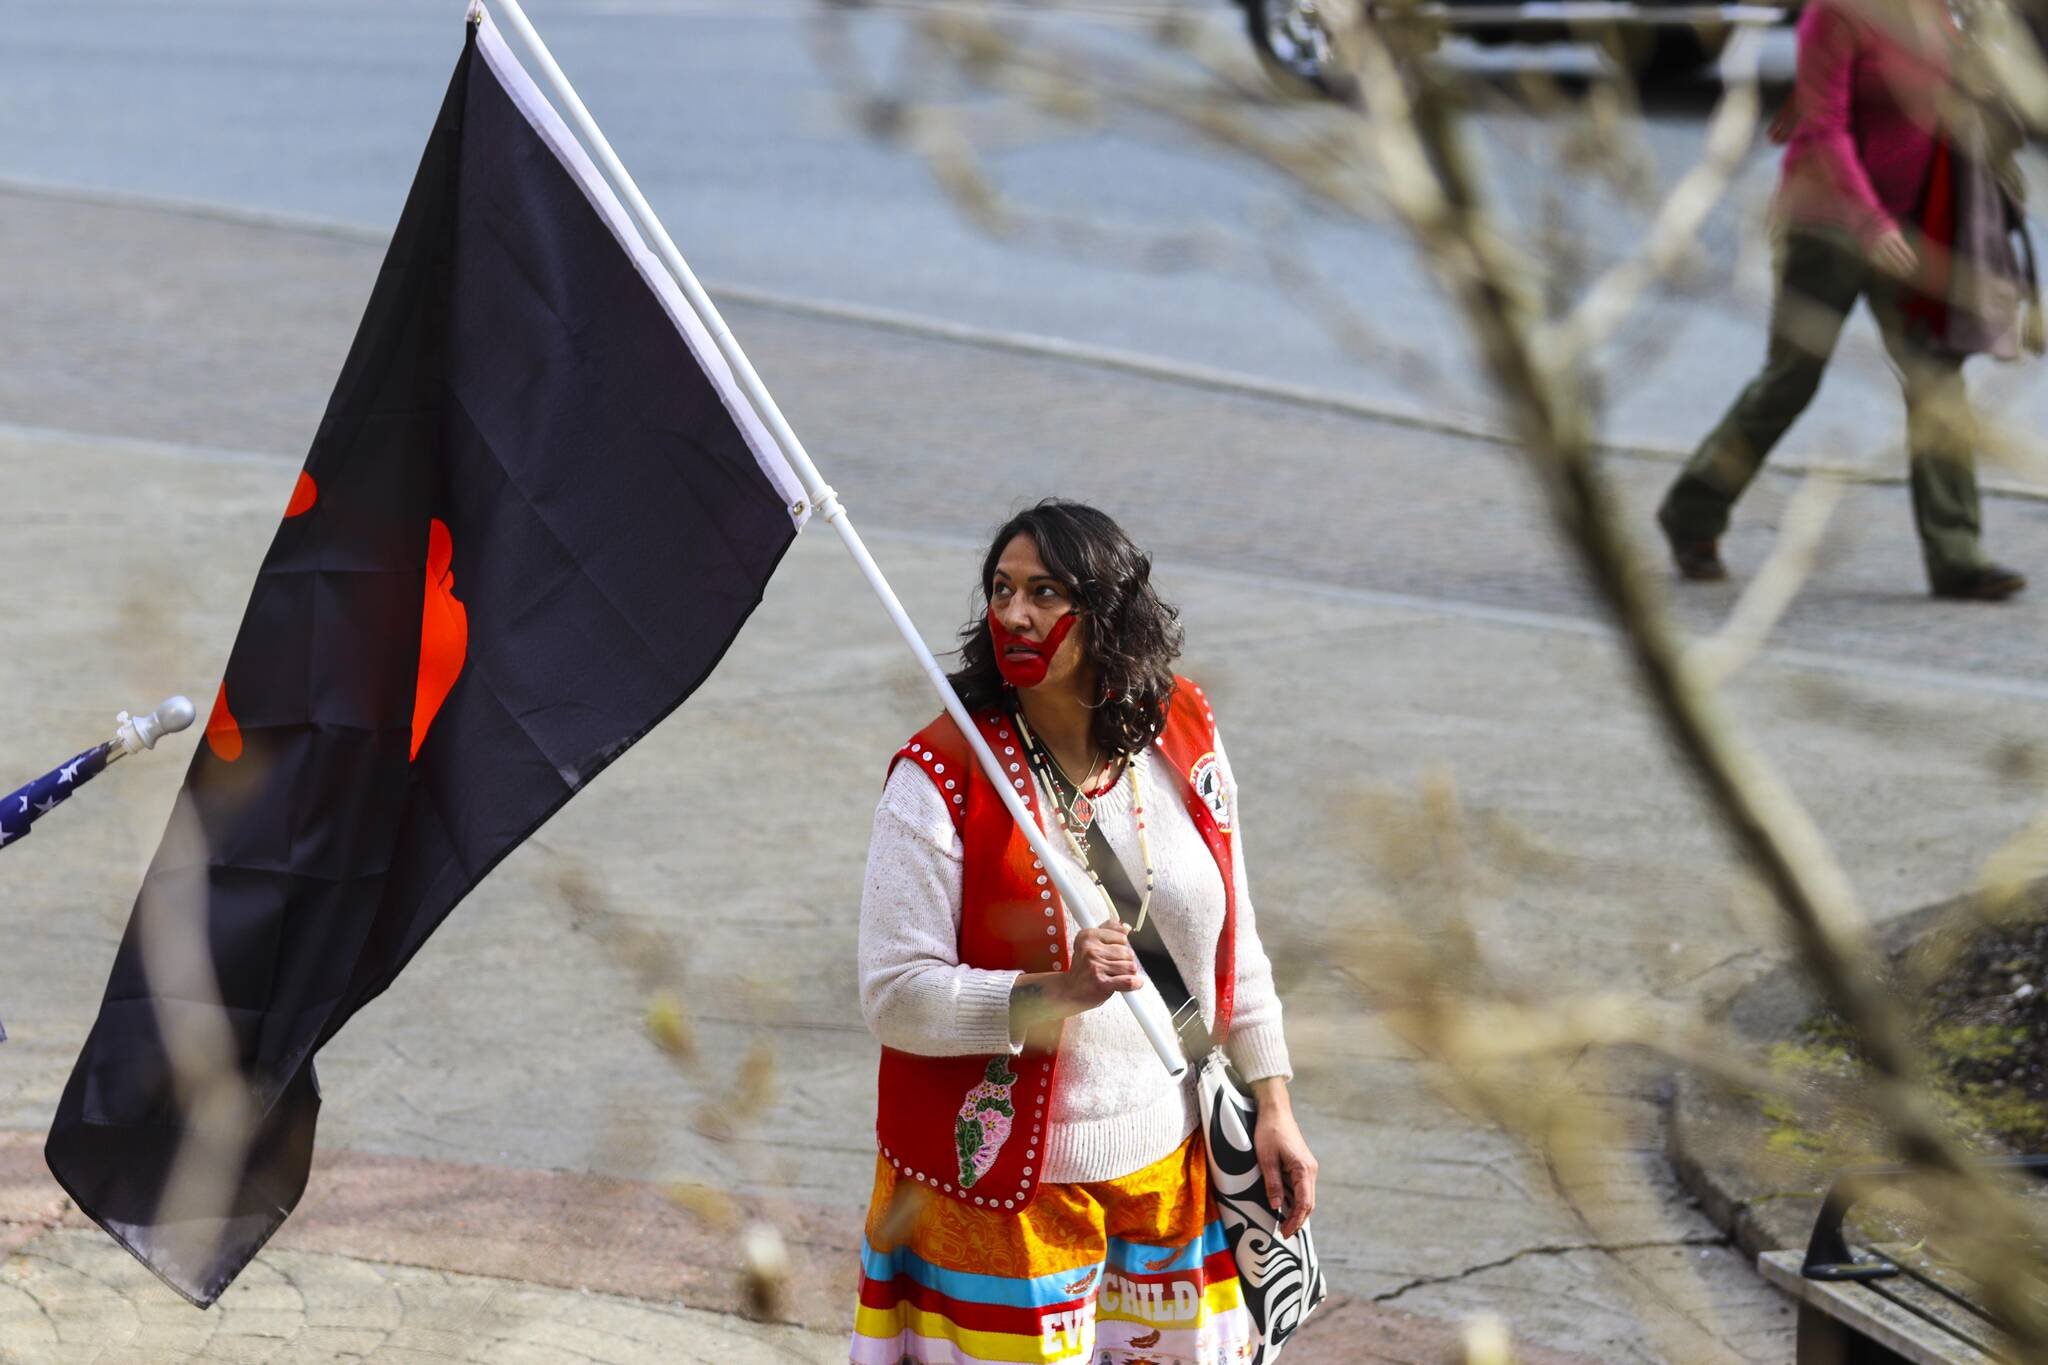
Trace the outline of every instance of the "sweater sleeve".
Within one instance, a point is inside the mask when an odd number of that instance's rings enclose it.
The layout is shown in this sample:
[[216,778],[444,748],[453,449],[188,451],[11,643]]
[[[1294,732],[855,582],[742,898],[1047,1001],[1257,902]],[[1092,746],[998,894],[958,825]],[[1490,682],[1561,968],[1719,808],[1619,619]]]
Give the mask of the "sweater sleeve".
[[1249,888],[1237,784],[1219,736],[1216,754],[1228,797],[1231,816],[1235,902],[1236,971],[1235,1002],[1230,1031],[1224,1045],[1229,1059],[1246,1083],[1276,1076],[1291,1078],[1293,1073],[1282,1026],[1282,1008],[1274,984],[1271,963],[1257,932],[1256,919]]
[[1857,21],[1829,0],[1808,5],[1799,21],[1794,95],[1799,121],[1790,151],[1803,150],[1822,192],[1831,195],[1854,224],[1863,243],[1899,226],[1882,204],[1857,149],[1852,114],[1856,61],[1860,40]]
[[1010,1036],[1009,999],[1017,972],[979,969],[960,964],[957,949],[962,897],[962,844],[939,792],[914,763],[899,763],[891,774],[875,814],[862,896],[858,949],[862,1011],[870,1030],[888,1048],[929,1056],[980,1055],[1017,1052]]

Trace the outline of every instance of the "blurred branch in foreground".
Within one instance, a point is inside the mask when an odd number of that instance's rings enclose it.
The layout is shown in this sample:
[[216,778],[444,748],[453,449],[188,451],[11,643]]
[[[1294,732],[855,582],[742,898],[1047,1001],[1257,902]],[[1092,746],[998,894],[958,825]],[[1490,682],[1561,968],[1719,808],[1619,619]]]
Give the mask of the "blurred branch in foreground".
[[[756,1037],[722,1083],[711,1073],[714,1061],[702,1046],[685,1003],[689,998],[684,957],[665,935],[614,909],[610,898],[589,866],[571,855],[550,851],[553,888],[577,930],[593,934],[643,998],[647,1036],[687,1081],[708,1092],[692,1110],[691,1129],[756,1166],[765,1160],[749,1138],[752,1125],[771,1108],[777,1096],[777,1054],[766,1034]],[[738,1272],[748,1313],[761,1321],[784,1316],[794,1273],[788,1248],[779,1226],[776,1204],[694,1182],[671,1182],[670,1197],[678,1208],[721,1232],[737,1232]]]

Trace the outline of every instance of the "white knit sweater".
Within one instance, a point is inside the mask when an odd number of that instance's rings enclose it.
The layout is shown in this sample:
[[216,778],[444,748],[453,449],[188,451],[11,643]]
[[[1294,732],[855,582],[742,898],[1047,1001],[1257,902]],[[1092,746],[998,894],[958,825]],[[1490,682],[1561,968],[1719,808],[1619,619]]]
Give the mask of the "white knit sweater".
[[[943,800],[917,764],[901,762],[892,774],[876,811],[862,902],[859,955],[863,1013],[872,1031],[885,1046],[926,1056],[981,1055],[1012,1051],[1008,1001],[1018,971],[973,969],[958,962],[963,847]],[[1180,1085],[1169,1079],[1126,1006],[1114,999],[1065,1021],[1042,1179],[1054,1182],[1095,1182],[1128,1174],[1168,1155],[1192,1132],[1199,1118],[1191,1077]],[[1148,912],[1210,1025],[1214,1023],[1215,950],[1225,910],[1221,876],[1182,800],[1177,780],[1149,748],[1139,759],[1156,883]],[[1247,884],[1235,784],[1219,742],[1218,758],[1231,805],[1235,849],[1237,985],[1227,1053],[1246,1081],[1291,1074],[1269,960],[1257,935]],[[1128,782],[1096,800],[1096,829],[1122,861],[1137,888],[1143,886],[1143,868]],[[1052,844],[1084,884],[1089,876],[1061,839]],[[1037,794],[1042,810],[1049,800],[1041,785]]]

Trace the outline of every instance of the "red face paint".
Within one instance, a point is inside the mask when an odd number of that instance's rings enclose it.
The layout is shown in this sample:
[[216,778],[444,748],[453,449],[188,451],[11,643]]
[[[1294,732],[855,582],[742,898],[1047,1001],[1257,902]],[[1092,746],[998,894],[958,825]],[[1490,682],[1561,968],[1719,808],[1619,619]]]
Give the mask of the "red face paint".
[[[1018,688],[1032,688],[1043,682],[1053,657],[1079,618],[1079,613],[1070,611],[1056,622],[1044,641],[1034,641],[1009,631],[998,618],[992,605],[987,616],[997,667],[1005,681]],[[1013,649],[1030,652],[1011,655]]]

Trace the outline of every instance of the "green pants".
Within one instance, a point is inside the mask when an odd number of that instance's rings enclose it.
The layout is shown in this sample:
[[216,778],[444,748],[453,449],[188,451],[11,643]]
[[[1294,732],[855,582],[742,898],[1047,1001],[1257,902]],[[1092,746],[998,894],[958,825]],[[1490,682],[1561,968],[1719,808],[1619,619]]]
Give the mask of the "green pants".
[[1870,267],[1848,239],[1794,229],[1780,241],[1768,352],[1764,366],[1702,443],[1667,494],[1658,516],[1669,533],[1679,541],[1709,541],[1724,533],[1732,506],[1780,438],[1810,402],[1844,323],[1859,297],[1867,298],[1904,391],[1914,512],[1928,574],[1936,583],[1981,565],[1979,494],[1973,465],[1976,431],[1961,373],[1962,356],[1930,348],[1906,325],[1903,290]]

